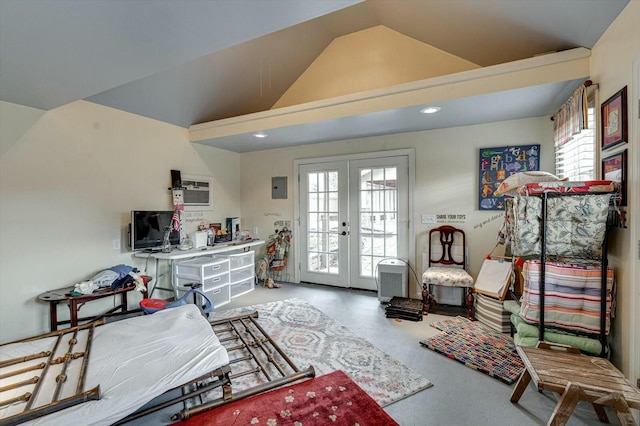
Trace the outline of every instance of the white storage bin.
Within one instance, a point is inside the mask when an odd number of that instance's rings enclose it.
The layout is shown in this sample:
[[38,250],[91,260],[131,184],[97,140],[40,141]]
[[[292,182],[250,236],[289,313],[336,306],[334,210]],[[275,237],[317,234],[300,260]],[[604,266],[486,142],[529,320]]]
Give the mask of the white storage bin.
[[219,274],[229,271],[229,262],[226,258],[210,257],[201,257],[179,262],[175,265],[175,271],[176,275],[185,278],[192,278],[197,280]]
[[[206,291],[199,290],[203,293],[210,299],[215,309],[230,302],[231,297],[229,283],[216,287]],[[177,288],[178,296],[179,298],[183,296],[191,288],[186,288],[179,286]],[[204,305],[201,296],[197,295],[197,302],[200,306]]]
[[438,304],[450,305],[459,306],[466,306],[466,287],[454,287],[435,285],[430,285],[430,294],[434,296]]
[[221,255],[216,256],[216,258],[225,258],[229,259],[230,264],[229,266],[230,270],[236,269],[250,265],[253,266],[254,264],[254,253],[252,250],[247,252],[235,254]]
[[247,293],[255,289],[255,281],[253,277],[251,277],[240,282],[230,285],[231,297],[236,297]]
[[249,278],[253,278],[255,276],[254,267],[253,265],[249,265],[238,269],[232,270],[230,273],[230,277],[229,282],[232,284],[245,280]]
[[176,278],[176,284],[178,288],[185,288],[185,284],[192,283],[201,283],[202,285],[200,289],[202,291],[208,291],[216,287],[229,284],[229,275],[228,271],[220,274],[212,276],[207,277],[202,279],[189,277],[189,276],[186,277],[178,275]]

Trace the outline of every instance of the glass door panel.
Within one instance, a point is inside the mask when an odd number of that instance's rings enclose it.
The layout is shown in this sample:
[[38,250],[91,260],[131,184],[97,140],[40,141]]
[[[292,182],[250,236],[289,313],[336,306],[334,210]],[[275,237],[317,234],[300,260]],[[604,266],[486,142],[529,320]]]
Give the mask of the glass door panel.
[[356,201],[349,204],[359,221],[357,227],[353,226],[350,238],[352,242],[351,246],[359,249],[359,253],[352,253],[351,283],[353,287],[376,290],[375,276],[377,272],[376,265],[383,259],[400,257],[406,260],[408,255],[408,157],[391,157],[368,160],[358,160],[350,162],[351,177],[357,181],[350,186],[359,192],[352,198]]
[[307,201],[300,203],[307,208],[301,209],[301,242],[304,255],[301,264],[301,280],[317,283],[348,287],[348,241],[347,237],[348,205],[346,201],[341,200],[340,189],[346,192],[348,176],[346,172],[347,168],[346,162],[303,165],[300,169],[301,189],[306,189],[300,196]]

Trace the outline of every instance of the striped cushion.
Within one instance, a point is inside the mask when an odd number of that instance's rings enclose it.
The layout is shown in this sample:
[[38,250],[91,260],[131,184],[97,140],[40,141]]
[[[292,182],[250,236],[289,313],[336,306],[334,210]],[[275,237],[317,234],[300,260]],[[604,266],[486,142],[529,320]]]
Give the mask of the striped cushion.
[[491,328],[500,332],[505,333],[510,332],[510,312],[506,311],[503,306],[503,302],[482,294],[476,294],[476,310],[475,314],[478,321]]
[[[575,263],[571,264],[551,262],[547,262],[545,268],[545,326],[563,328],[583,332],[600,333],[601,301],[601,265],[592,263]],[[526,261],[523,268],[524,288],[521,303],[520,316],[527,321],[533,323],[538,323],[540,318],[540,261]],[[609,267],[607,271],[606,316],[606,333],[609,329],[614,281],[613,270]]]

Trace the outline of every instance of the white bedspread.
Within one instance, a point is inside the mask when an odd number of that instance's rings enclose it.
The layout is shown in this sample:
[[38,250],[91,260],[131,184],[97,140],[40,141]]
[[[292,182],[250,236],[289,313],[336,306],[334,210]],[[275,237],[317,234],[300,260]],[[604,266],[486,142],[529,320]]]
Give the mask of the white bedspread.
[[[195,304],[180,307],[95,327],[84,391],[100,385],[101,400],[89,401],[26,423],[30,425],[109,425],[131,413],[158,395],[229,363],[228,354]],[[48,338],[34,342],[17,343],[0,347],[0,360],[12,359],[52,349],[56,338]],[[77,378],[72,372],[62,397],[66,397],[75,392]],[[31,391],[28,386],[2,393],[3,400]],[[3,407],[0,411],[0,419],[15,414],[16,408],[24,410],[24,403],[15,407]],[[52,397],[54,385],[47,381],[47,385],[40,390],[39,397]],[[68,339],[72,336],[68,333],[61,342],[56,354],[64,354],[68,349]],[[78,351],[85,346],[87,331],[78,335]],[[47,360],[43,358],[32,362],[20,364],[20,368]],[[11,382],[22,376],[12,376]],[[56,373],[51,366],[50,373]],[[32,372],[24,378],[33,376]]]

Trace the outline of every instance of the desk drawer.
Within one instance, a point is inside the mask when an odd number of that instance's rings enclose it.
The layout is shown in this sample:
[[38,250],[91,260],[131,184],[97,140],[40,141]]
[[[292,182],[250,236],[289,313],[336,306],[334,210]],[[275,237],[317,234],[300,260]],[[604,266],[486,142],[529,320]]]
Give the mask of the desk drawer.
[[247,266],[231,271],[229,275],[230,275],[229,282],[233,284],[238,282],[243,281],[249,278],[253,278],[255,274],[253,265],[247,265]]
[[218,287],[222,285],[229,284],[229,272],[225,272],[220,274],[200,279],[187,276],[182,276],[178,275],[176,278],[176,286],[185,288],[185,284],[197,282],[202,284],[201,290],[208,291],[213,288]]
[[[226,284],[219,286],[203,292],[211,301],[215,309],[230,302],[231,297],[229,284]],[[178,297],[182,297],[186,292],[190,290],[189,288],[184,288],[179,286],[177,287]],[[202,300],[201,296],[198,295],[197,300],[200,305],[204,304]],[[189,300],[190,303],[193,300]]]
[[242,253],[223,255],[217,255],[216,258],[225,258],[229,260],[230,264],[229,268],[232,270],[240,268],[251,265],[252,267],[254,264],[254,252],[252,251]]
[[255,281],[253,277],[251,277],[240,282],[230,285],[231,295],[234,298],[242,295],[254,290],[255,286]]
[[179,262],[175,266],[175,272],[178,277],[191,278],[199,280],[208,277],[221,274],[229,271],[229,263],[228,259],[215,257],[210,257],[206,256]]

